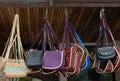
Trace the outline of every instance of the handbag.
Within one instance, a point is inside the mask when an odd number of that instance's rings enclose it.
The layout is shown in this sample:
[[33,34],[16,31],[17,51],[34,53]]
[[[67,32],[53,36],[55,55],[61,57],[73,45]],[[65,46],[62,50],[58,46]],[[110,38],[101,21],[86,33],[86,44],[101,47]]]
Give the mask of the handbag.
[[[42,63],[43,73],[45,74],[49,74],[54,73],[58,70],[62,69],[64,66],[64,58],[65,54],[64,51],[58,50],[58,48],[58,47],[57,48],[56,50],[56,48],[54,49],[53,49],[55,46],[54,44],[53,47],[53,48],[49,50],[46,50],[46,46],[45,48],[46,44],[46,30],[44,30],[44,43],[43,41],[44,47],[44,54]],[[52,44],[53,43],[56,44],[56,46],[57,46],[59,46],[57,45],[58,43],[59,44],[58,39],[55,34],[50,24],[46,18],[44,24],[45,26],[46,24],[46,29],[50,30],[49,31],[49,32],[48,36],[49,34],[48,38],[52,38],[53,40]],[[48,42],[50,43],[52,42]]]
[[[39,68],[41,67],[42,63],[43,51],[42,50],[38,50],[38,48],[39,48],[42,41],[40,40],[39,39],[40,39],[41,35],[42,34],[44,29],[42,29],[38,35],[37,39],[35,41],[31,46],[27,52],[26,59],[26,63],[28,67],[32,69]],[[38,43],[37,49],[33,49],[33,47],[36,43],[38,40],[39,40],[39,45]]]
[[[97,42],[97,44],[100,43],[100,41],[101,41],[101,44],[103,44],[102,47],[98,47],[96,48],[96,51],[97,52],[96,55],[98,57],[99,60],[109,60],[109,59],[112,59],[115,56],[116,53],[115,52],[114,48],[113,48],[113,46],[110,46],[110,44],[108,44],[108,34],[107,33],[109,33],[109,32],[107,32],[107,30],[105,29],[105,27],[104,27],[105,25],[102,25],[102,23],[101,23],[101,26],[100,26],[100,36]],[[102,21],[101,21],[102,22]],[[104,23],[103,23],[104,24]],[[101,40],[102,39],[102,40]]]
[[84,49],[85,50],[82,62],[81,61],[82,65],[81,63],[82,67],[79,69],[81,70],[85,70],[89,68],[90,66],[90,58],[88,50],[85,48],[85,46],[77,32],[69,19],[68,20],[68,21],[70,25],[70,26],[74,33],[79,43]]
[[[19,16],[16,14],[14,19],[15,21],[13,24],[12,34],[10,36],[10,40],[8,46],[7,51],[5,56],[6,62],[3,72],[4,72],[4,76],[10,78],[11,78],[26,77],[27,75],[28,70],[24,60],[23,57],[24,59],[23,50],[23,49],[20,37],[19,28]],[[16,27],[16,31],[15,30]],[[14,33],[16,32],[16,34]]]
[[[97,72],[100,73],[105,73],[116,72],[120,70],[120,52],[119,54],[120,50],[120,49],[117,45],[115,41],[111,31],[108,24],[107,23],[106,19],[104,15],[104,11],[103,9],[100,13],[100,17],[102,20],[103,25],[110,36],[112,40],[113,44],[112,49],[114,48],[115,54],[115,56],[110,59],[111,58],[105,58],[109,60],[101,60],[97,58],[94,59],[93,67],[95,67]],[[110,54],[112,53],[114,52],[110,52]]]
[[[71,28],[69,27],[67,19],[66,20],[66,21],[64,29],[63,39],[62,46],[62,50],[64,50],[66,54],[65,59],[65,64],[64,68],[67,75],[67,76],[73,74],[78,74],[80,71],[81,64],[83,57],[84,52],[85,52],[84,48],[82,48],[82,46],[78,44],[77,43],[76,39],[73,33]],[[70,36],[72,38],[74,42],[73,45],[70,45]],[[65,44],[66,39],[69,39],[67,43]],[[68,43],[69,41],[69,45]]]
[[27,53],[26,59],[26,63],[29,68],[34,68],[32,69],[36,68],[40,68],[42,63],[43,51],[39,51],[34,49],[30,49]]
[[[109,73],[115,71],[113,69],[113,65],[111,60],[113,57],[108,57],[111,56],[112,53],[114,57],[114,54],[113,46],[110,46],[110,44],[108,44],[108,36],[109,32],[107,31],[106,26],[103,20],[103,17],[104,15],[101,10],[100,15],[101,22],[100,26],[100,30],[99,28],[100,33],[97,43],[97,45],[95,49],[96,49],[96,57],[94,61],[96,70],[98,73]],[[101,41],[101,46],[103,47],[98,47],[98,45]],[[102,54],[103,52],[104,56],[100,56],[101,52]],[[113,51],[109,51],[109,49],[112,49]],[[110,53],[108,54],[107,55],[104,53]],[[100,51],[101,48],[102,51]],[[105,56],[104,58],[105,54],[106,56],[106,58]]]
[[12,42],[12,37],[11,37],[13,34],[15,28],[16,18],[15,17],[13,23],[14,23],[9,37],[6,44],[3,52],[1,57],[0,58],[0,72],[2,73],[7,60],[6,61],[5,56],[8,52],[8,46],[10,43],[11,40]]
[[109,47],[101,47],[97,48],[97,57],[101,60],[107,60],[105,59],[109,60],[107,59],[112,59],[115,55],[116,54],[114,48],[111,46],[107,46]]

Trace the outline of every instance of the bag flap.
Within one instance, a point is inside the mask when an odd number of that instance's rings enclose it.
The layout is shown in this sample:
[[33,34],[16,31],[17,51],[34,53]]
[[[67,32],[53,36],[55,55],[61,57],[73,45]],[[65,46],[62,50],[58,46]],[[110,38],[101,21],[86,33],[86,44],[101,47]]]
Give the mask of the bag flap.
[[97,55],[102,57],[106,56],[104,57],[109,56],[113,56],[114,57],[115,56],[115,52],[114,48],[109,46],[110,47],[103,47],[97,48]]
[[98,58],[103,59],[110,59],[114,57],[115,55],[115,51],[113,47],[109,46],[110,47],[103,47],[97,48],[97,54]]
[[63,65],[64,61],[64,51],[46,51],[44,54],[43,58],[42,67],[45,69],[55,69],[59,68]]

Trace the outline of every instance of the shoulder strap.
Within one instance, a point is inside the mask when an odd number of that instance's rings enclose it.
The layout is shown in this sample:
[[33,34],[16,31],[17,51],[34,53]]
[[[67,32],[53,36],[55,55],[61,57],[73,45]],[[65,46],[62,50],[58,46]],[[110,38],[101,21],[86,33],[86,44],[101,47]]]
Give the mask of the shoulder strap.
[[114,38],[108,24],[105,17],[104,11],[101,10],[100,14],[103,21],[103,24],[106,29],[108,32],[112,40],[114,45],[117,46]]
[[[33,48],[34,46],[40,38],[44,30],[44,28],[41,29],[41,30],[32,44],[29,49]],[[40,43],[39,41],[39,45],[36,47],[39,48]]]
[[84,44],[81,39],[74,27],[69,19],[68,20],[68,21],[70,25],[70,26],[74,32],[76,37],[78,41],[81,45],[81,46],[85,48]]

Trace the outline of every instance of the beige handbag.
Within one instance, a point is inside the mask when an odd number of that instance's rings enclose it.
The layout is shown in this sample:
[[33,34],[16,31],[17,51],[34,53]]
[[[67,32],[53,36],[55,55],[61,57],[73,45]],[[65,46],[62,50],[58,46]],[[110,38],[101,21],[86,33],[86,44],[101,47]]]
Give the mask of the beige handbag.
[[5,46],[2,56],[0,58],[0,74],[2,72],[6,62],[5,55],[9,53],[9,46],[13,39],[13,35],[15,30],[15,27],[16,23],[15,25],[16,21],[17,18],[14,18],[13,25],[10,35]]
[[8,41],[7,50],[5,54],[5,58],[4,58],[6,63],[5,64],[3,72],[4,72],[5,77],[12,78],[26,77],[27,75],[27,67],[23,58],[24,58],[23,51],[23,49],[20,36],[19,29],[19,16],[16,14],[14,19],[13,26],[11,34],[9,38],[11,39]]

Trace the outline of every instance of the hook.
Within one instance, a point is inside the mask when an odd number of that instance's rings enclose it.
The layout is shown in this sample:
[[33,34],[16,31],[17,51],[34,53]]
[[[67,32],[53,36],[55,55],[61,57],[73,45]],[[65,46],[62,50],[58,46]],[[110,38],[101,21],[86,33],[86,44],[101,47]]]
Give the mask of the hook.
[[105,11],[105,9],[103,7],[100,12],[101,12],[101,13]]
[[48,8],[46,8],[45,14],[45,18],[47,18],[48,14]]
[[104,17],[105,15],[104,16],[105,9],[103,7],[100,11],[100,18]]

